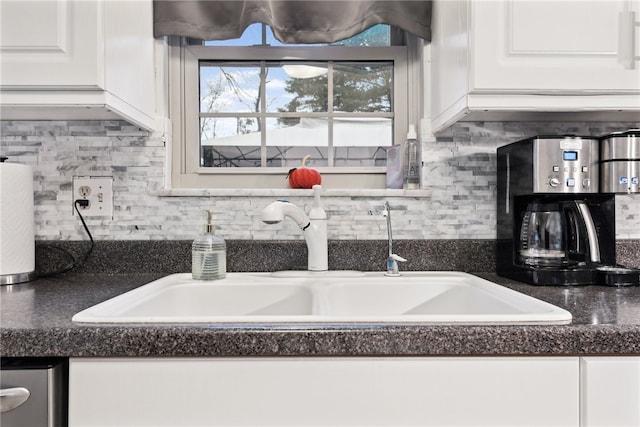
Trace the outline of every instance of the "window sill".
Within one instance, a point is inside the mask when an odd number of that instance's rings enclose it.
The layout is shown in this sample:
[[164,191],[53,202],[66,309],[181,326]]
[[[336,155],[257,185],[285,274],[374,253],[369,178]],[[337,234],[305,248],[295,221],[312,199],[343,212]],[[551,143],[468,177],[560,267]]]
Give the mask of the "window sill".
[[[243,197],[249,196],[260,197],[281,197],[312,196],[312,190],[308,189],[205,189],[195,188],[193,189],[166,189],[153,192],[152,195],[160,197]],[[418,198],[431,196],[431,190],[413,190],[391,189],[324,189],[322,195],[326,197],[413,197]]]

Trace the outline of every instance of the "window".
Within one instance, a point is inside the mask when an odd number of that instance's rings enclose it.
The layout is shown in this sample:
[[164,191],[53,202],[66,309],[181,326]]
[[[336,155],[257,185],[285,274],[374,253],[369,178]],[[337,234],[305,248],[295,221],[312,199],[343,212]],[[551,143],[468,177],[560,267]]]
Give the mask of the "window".
[[[386,148],[403,140],[411,117],[421,117],[409,90],[408,47],[392,43],[395,32],[385,25],[378,25],[350,39],[330,45],[282,45],[274,39],[266,25],[254,24],[246,30],[241,39],[218,42],[191,42],[174,40],[171,49],[172,118],[174,123],[172,165],[172,188],[287,188],[286,174],[291,168],[299,166],[303,157],[310,156],[307,165],[320,171],[326,188],[385,188]],[[418,89],[414,98],[423,93]]]

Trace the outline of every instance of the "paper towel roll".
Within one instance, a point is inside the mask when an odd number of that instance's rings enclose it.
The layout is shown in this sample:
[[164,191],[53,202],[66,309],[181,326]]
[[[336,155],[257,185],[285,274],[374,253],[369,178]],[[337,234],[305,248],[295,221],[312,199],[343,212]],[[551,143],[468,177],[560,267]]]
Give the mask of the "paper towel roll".
[[3,284],[20,282],[30,280],[35,269],[34,203],[33,178],[32,168],[27,165],[3,162],[0,165],[0,274]]

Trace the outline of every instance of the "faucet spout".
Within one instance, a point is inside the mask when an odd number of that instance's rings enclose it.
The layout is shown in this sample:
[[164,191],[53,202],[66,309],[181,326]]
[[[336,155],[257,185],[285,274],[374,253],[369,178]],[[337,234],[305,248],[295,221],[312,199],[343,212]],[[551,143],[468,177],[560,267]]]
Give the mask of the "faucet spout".
[[386,271],[385,275],[395,277],[400,275],[398,265],[398,261],[402,262],[406,262],[407,260],[394,253],[393,252],[392,236],[391,215],[391,209],[388,201],[385,201],[383,214],[386,218],[387,222],[388,240],[388,256],[386,266]]
[[390,206],[388,201],[385,201],[384,206],[384,211],[383,215],[386,216],[387,227],[388,237],[388,254],[390,258],[393,252],[392,245],[392,230],[391,221]]
[[328,270],[328,249],[327,226],[327,217],[320,201],[320,196],[321,186],[313,185],[314,195],[314,203],[310,212],[309,216],[299,207],[285,200],[279,200],[268,205],[261,213],[261,220],[268,224],[273,224],[281,222],[285,216],[289,217],[300,227],[303,232],[308,251],[308,270],[313,271],[324,271]]

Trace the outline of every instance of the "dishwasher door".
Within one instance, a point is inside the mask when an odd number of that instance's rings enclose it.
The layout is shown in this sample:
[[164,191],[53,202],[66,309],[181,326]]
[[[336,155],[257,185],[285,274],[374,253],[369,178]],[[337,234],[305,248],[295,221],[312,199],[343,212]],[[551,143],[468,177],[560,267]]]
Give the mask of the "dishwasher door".
[[63,360],[17,359],[3,358],[0,371],[0,427],[66,427],[67,401],[67,388],[68,362]]

